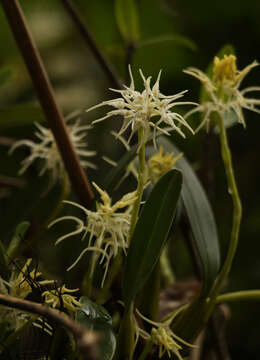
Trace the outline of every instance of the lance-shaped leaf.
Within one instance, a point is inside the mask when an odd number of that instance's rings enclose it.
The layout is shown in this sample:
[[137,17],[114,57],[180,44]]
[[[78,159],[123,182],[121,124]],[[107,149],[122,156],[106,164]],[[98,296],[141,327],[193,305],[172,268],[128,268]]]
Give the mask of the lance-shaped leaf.
[[123,299],[127,307],[133,301],[138,292],[142,289],[158,260],[161,252],[166,241],[173,220],[180,194],[182,185],[182,175],[180,171],[176,170],[171,170],[162,177],[155,185],[144,205],[134,231],[127,257],[125,270],[123,280]]
[[[216,225],[213,213],[205,192],[196,174],[183,155],[175,165],[183,172],[183,183],[182,194],[181,194],[193,234],[195,244],[201,261],[203,272],[203,286],[201,295],[207,295],[218,273],[220,265],[220,255],[219,244]],[[180,152],[171,142],[164,137],[161,137],[158,142],[167,152],[172,152],[176,155]]]
[[76,312],[75,318],[81,325],[90,330],[93,330],[100,334],[102,340],[100,344],[101,348],[101,360],[109,360],[113,358],[115,352],[116,344],[116,339],[113,331],[112,324],[112,318],[104,307],[93,302],[85,296],[80,298],[80,303],[84,305]]
[[115,14],[118,27],[122,37],[126,42],[134,44],[138,41],[140,36],[139,33],[139,24],[138,13],[136,5],[135,0],[115,0]]

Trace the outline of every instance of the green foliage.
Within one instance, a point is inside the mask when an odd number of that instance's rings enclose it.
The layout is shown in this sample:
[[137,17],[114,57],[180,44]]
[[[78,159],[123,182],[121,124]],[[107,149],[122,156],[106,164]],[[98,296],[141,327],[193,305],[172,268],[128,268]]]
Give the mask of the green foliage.
[[182,182],[182,174],[176,170],[171,170],[160,179],[156,184],[144,205],[137,223],[131,242],[127,258],[123,281],[123,299],[127,307],[132,302],[139,291],[141,290],[157,262],[164,245],[174,217],[181,190]]
[[117,22],[118,27],[121,35],[125,42],[130,44],[134,44],[138,41],[140,37],[139,26],[138,12],[135,0],[115,0],[115,14]]
[[95,303],[85,296],[79,298],[82,306],[76,313],[75,319],[83,326],[89,330],[93,330],[97,332],[101,339],[101,355],[100,360],[109,360],[113,358],[115,352],[116,344],[116,339],[112,327],[112,318],[104,307]]
[[[214,282],[219,270],[220,264],[220,253],[218,237],[214,216],[206,194],[194,171],[183,155],[177,162],[176,167],[183,172],[183,185],[181,194],[183,201],[191,227],[195,245],[199,255],[203,271],[203,286],[201,295],[207,296]],[[165,150],[170,152],[179,153],[179,151],[170,141],[165,138],[160,138],[159,143],[163,146]]]

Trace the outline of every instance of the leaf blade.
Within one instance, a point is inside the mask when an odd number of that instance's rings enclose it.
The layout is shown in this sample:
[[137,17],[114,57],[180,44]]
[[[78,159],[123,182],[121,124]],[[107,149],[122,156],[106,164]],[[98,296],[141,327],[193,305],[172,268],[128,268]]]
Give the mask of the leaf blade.
[[[176,164],[176,167],[183,172],[183,183],[182,194],[181,194],[184,204],[191,226],[196,247],[197,248],[202,265],[203,271],[203,286],[201,295],[207,295],[218,273],[220,266],[220,253],[217,229],[212,209],[205,192],[197,176],[183,155]],[[177,147],[164,137],[160,137],[159,144],[162,145],[165,150],[177,154],[180,152]]]
[[138,41],[140,36],[139,31],[139,23],[137,7],[136,8],[135,0],[115,0],[115,14],[117,23],[120,33],[122,37],[126,43],[134,44]]
[[142,210],[133,235],[127,257],[123,281],[123,298],[127,307],[141,289],[151,273],[159,258],[160,253],[167,238],[168,233],[172,224],[181,190],[182,182],[182,174],[177,170],[171,170],[160,179],[154,187]]

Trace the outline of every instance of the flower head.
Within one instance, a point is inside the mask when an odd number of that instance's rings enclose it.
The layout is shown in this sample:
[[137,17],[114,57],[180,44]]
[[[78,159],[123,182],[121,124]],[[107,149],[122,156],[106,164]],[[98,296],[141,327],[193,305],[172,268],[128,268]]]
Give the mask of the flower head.
[[[118,133],[118,136],[122,135],[130,126],[131,130],[131,134],[127,142],[129,142],[134,133],[141,128],[144,130],[144,136],[145,140],[150,134],[151,129],[153,129],[153,140],[155,145],[156,132],[159,132],[168,136],[170,131],[177,131],[181,136],[185,137],[185,136],[180,126],[184,126],[190,130],[193,134],[193,130],[180,114],[172,112],[172,108],[179,105],[195,104],[189,102],[175,101],[184,96],[185,90],[174,95],[166,96],[161,93],[159,89],[159,83],[161,74],[161,70],[155,83],[151,88],[151,77],[145,78],[141,70],[139,70],[144,83],[144,89],[142,92],[136,91],[130,65],[129,70],[131,81],[130,87],[124,86],[125,90],[120,90],[110,89],[113,91],[119,93],[122,97],[103,102],[89,109],[88,111],[101,106],[108,105],[116,109],[107,113],[107,115],[93,122],[96,123],[104,120],[112,116],[118,115],[123,116],[123,123],[121,128]],[[150,118],[157,117],[157,120],[153,122]],[[162,127],[162,124],[166,125],[166,128]]]
[[151,157],[148,161],[148,168],[149,176],[152,182],[156,182],[159,178],[170,170],[171,170],[174,165],[179,159],[182,155],[182,153],[176,156],[175,156],[171,153],[165,152],[167,153],[163,154],[163,149],[161,145],[160,148],[158,152]]
[[[36,281],[38,285],[44,285],[49,284],[54,282],[51,280],[37,280],[42,274],[35,269],[31,271],[29,269],[32,259],[28,259],[22,269],[17,273],[17,271],[13,271],[9,280],[9,281],[4,280],[0,275],[0,292],[4,294],[24,299],[32,292],[33,287],[36,283]],[[22,326],[30,317],[32,316],[19,310],[12,309],[7,307],[3,312],[2,308],[1,311],[0,322],[4,322],[8,323],[9,327],[16,330]]]
[[137,343],[139,336],[146,340],[150,341],[159,348],[159,358],[161,358],[166,352],[171,359],[171,354],[175,355],[179,360],[183,360],[180,352],[185,344],[186,347],[197,347],[185,341],[179,337],[171,330],[170,326],[173,319],[176,315],[178,311],[171,316],[167,320],[160,322],[156,322],[151,320],[147,318],[143,315],[136,309],[137,314],[146,322],[152,326],[151,332],[150,334],[143,329],[139,327],[137,320],[134,321],[136,334],[136,343]]
[[56,309],[64,309],[68,311],[70,313],[75,313],[82,305],[76,298],[75,296],[69,294],[72,293],[76,292],[80,289],[68,289],[63,285],[57,289],[51,290],[46,291],[41,294],[44,298],[44,302],[51,307]]
[[[50,182],[53,186],[56,181],[64,176],[64,167],[62,159],[58,150],[54,136],[51,130],[37,123],[34,123],[38,130],[34,133],[39,141],[35,142],[31,140],[21,140],[16,142],[12,147],[10,151],[12,153],[17,148],[21,146],[26,146],[30,148],[31,154],[22,161],[22,166],[18,174],[23,174],[34,161],[38,159],[42,159],[43,165],[39,173],[40,177],[47,171],[49,171],[51,178]],[[86,130],[88,130],[92,127],[88,125],[80,125],[80,121],[78,120],[72,124],[67,124],[69,135],[75,150],[79,156],[82,167],[88,167],[95,168],[95,165],[85,159],[95,155],[96,151],[89,151],[84,149],[86,146],[86,141],[84,139],[86,135]]]
[[207,100],[186,114],[185,118],[196,112],[203,112],[204,116],[202,121],[197,130],[206,125],[208,129],[212,113],[217,113],[224,119],[233,112],[236,115],[237,121],[245,126],[245,121],[242,109],[247,109],[255,112],[260,113],[260,109],[256,107],[260,104],[260,100],[258,99],[246,97],[245,95],[251,92],[260,91],[260,87],[248,87],[241,91],[239,88],[244,77],[255,67],[259,64],[255,61],[246,67],[242,71],[237,70],[236,59],[235,55],[226,55],[221,59],[215,56],[213,64],[213,73],[211,77],[208,76],[200,70],[196,68],[187,68],[184,72],[200,80],[204,87],[208,96]]
[[[96,211],[91,211],[76,203],[68,201],[64,201],[81,209],[86,214],[86,222],[74,216],[65,216],[55,220],[48,226],[51,226],[58,222],[65,220],[72,220],[76,222],[77,226],[76,230],[59,238],[56,242],[56,245],[65,239],[78,234],[82,234],[82,240],[84,240],[87,234],[89,234],[88,245],[81,253],[76,260],[67,270],[72,269],[79,261],[86,252],[91,251],[99,253],[100,263],[104,263],[105,270],[102,283],[103,284],[111,259],[117,255],[120,248],[126,253],[128,245],[128,236],[130,224],[130,211],[132,206],[136,199],[135,192],[126,194],[112,206],[112,201],[108,194],[93,183],[93,185],[99,193],[101,201],[96,203]],[[125,208],[125,211],[117,211]]]

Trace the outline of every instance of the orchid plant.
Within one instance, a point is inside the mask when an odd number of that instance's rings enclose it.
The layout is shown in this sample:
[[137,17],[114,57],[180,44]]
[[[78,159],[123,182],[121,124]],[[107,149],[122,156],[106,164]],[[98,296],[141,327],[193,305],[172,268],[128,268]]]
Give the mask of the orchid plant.
[[[18,153],[24,146],[30,153],[22,159],[19,175],[23,175],[29,168],[37,166],[39,175],[48,174],[49,178],[47,197],[54,186],[66,187],[47,221],[43,220],[45,238],[53,230],[60,233],[52,245],[57,251],[66,243],[70,250],[72,261],[64,270],[64,274],[78,272],[77,285],[67,288],[64,280],[49,280],[42,261],[41,272],[31,258],[27,258],[22,239],[31,236],[28,222],[20,224],[9,244],[0,244],[0,265],[3,270],[0,275],[0,326],[2,330],[0,353],[6,355],[6,349],[16,342],[20,334],[27,329],[38,329],[40,336],[48,336],[51,352],[44,355],[46,359],[58,358],[59,341],[69,341],[64,358],[112,360],[185,359],[190,352],[194,353],[203,347],[201,336],[214,312],[223,303],[248,299],[260,299],[260,290],[249,290],[223,294],[224,285],[229,276],[238,245],[242,208],[235,177],[227,134],[230,118],[246,127],[244,109],[259,113],[260,99],[249,94],[258,92],[260,87],[251,86],[241,90],[241,83],[249,72],[259,64],[255,61],[240,71],[237,67],[237,59],[234,53],[227,52],[214,58],[207,73],[191,66],[183,72],[201,81],[201,97],[199,103],[183,99],[187,91],[183,90],[172,95],[164,95],[160,88],[161,70],[154,82],[139,69],[143,87],[138,91],[132,66],[128,65],[130,84],[111,90],[120,96],[86,109],[87,117],[97,108],[113,107],[100,118],[93,120],[91,124],[83,122],[82,118],[66,120],[63,125],[74,154],[77,163],[83,180],[80,184],[86,184],[82,168],[98,169],[95,162],[96,151],[88,149],[86,140],[94,128],[101,132],[103,121],[121,121],[121,126],[117,132],[113,132],[115,139],[126,148],[120,161],[108,160],[113,165],[105,180],[92,181],[87,191],[88,203],[82,197],[75,201],[69,185],[75,175],[64,161],[65,151],[61,151],[63,134],[55,133],[55,126],[46,127],[36,122],[35,139],[18,140],[10,147],[9,154]],[[228,190],[233,202],[233,217],[229,247],[221,263],[217,228],[211,205],[195,171],[174,143],[171,134],[182,137],[187,142],[200,131],[211,132],[212,128],[219,137]],[[178,301],[174,297],[161,301],[167,291],[178,286],[170,247],[183,218],[188,221],[192,236],[193,249],[190,254],[198,263],[201,269],[201,276],[196,281],[196,289],[188,300]],[[83,351],[79,354],[80,343],[76,336],[67,335],[51,316],[43,316],[33,302],[49,309],[50,313],[74,324],[70,329],[87,329],[101,337],[94,355]],[[121,185],[126,177],[133,187],[126,192]],[[201,115],[199,126],[194,125],[194,117],[197,113]],[[120,194],[116,200],[114,183],[118,185]]]

